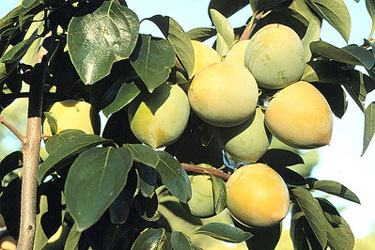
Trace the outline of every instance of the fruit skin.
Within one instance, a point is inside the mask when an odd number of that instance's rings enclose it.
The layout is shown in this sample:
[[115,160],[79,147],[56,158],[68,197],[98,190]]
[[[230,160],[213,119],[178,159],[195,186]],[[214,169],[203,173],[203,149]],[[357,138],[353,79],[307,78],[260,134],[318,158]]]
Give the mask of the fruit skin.
[[280,24],[270,24],[263,27],[258,31],[254,35],[250,40],[245,55],[245,66],[250,70],[261,87],[272,89],[279,89],[284,87],[299,80],[304,72],[304,48],[301,40],[295,31],[287,26]]
[[332,113],[329,105],[325,98],[318,89],[308,82],[303,81],[299,81],[279,91],[269,103],[265,115],[265,121],[266,125],[272,134],[282,142],[292,147],[302,149],[311,149],[323,146],[329,144],[332,135],[333,121]]
[[[56,133],[60,132],[67,129],[76,129],[81,130],[88,134],[99,134],[100,130],[100,118],[98,114],[91,109],[91,104],[83,101],[79,101],[71,99],[66,100],[54,103],[49,110],[53,115],[56,120],[57,125],[57,129]],[[52,132],[49,124],[46,118],[43,124],[43,132],[45,135],[52,136]]]
[[221,61],[221,57],[220,56],[214,49],[200,41],[192,40],[192,45],[194,49],[195,61],[193,72],[193,76],[198,72],[204,68],[212,64],[217,63]]
[[188,99],[184,91],[177,85],[164,84],[154,90],[153,94],[147,93],[143,93],[130,103],[128,113],[128,117],[131,129],[133,133],[141,142],[145,143],[154,148],[157,148],[170,145],[180,137],[184,131],[186,127],[190,113],[190,108]]
[[230,127],[238,125],[246,121],[254,113],[258,99],[258,89],[256,81],[252,75],[243,65],[231,62],[219,62],[219,63],[211,65],[198,72],[193,79],[188,91],[189,102],[194,112],[204,121],[211,125],[219,127]]
[[249,43],[249,40],[242,40],[233,45],[231,49],[228,52],[225,58],[225,61],[230,62],[235,62],[245,65],[244,59],[245,55],[246,49]]
[[231,175],[227,183],[227,207],[234,218],[241,223],[250,227],[270,227],[280,222],[287,214],[289,209],[290,199],[288,189],[285,183],[278,173],[270,167],[261,163],[242,166]]
[[189,178],[191,184],[192,190],[192,197],[187,203],[189,210],[190,214],[196,217],[203,218],[209,217],[215,215],[214,207],[213,192],[211,178],[207,175],[190,175]]
[[221,128],[217,130],[215,137],[223,147],[224,149],[234,160],[239,161],[255,162],[266,152],[269,147],[271,140],[271,135],[266,128],[264,124],[264,113],[259,106],[256,110],[255,115],[243,123],[235,127],[227,128]]

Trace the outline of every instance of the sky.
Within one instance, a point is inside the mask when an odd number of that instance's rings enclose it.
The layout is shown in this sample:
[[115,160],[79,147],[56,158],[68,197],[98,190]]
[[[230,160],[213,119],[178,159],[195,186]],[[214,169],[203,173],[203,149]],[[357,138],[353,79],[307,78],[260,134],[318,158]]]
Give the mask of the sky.
[[[373,139],[365,155],[361,158],[364,123],[364,116],[354,102],[348,96],[348,110],[342,119],[335,118],[332,139],[330,145],[320,148],[321,159],[319,165],[313,170],[313,177],[323,180],[334,180],[340,182],[357,194],[362,204],[358,205],[340,198],[333,198],[329,199],[337,206],[346,208],[340,213],[348,222],[357,238],[366,237],[370,232],[375,233],[375,204],[373,183],[375,175],[375,144]],[[127,0],[128,5],[138,16],[140,20],[158,14],[170,16],[180,24],[185,31],[199,27],[210,27],[211,23],[209,19],[207,10],[209,1],[195,0],[184,1],[168,0]],[[364,0],[357,3],[353,0],[344,0],[350,13],[352,22],[349,43],[362,44],[364,38],[368,38],[371,27],[371,19],[366,9]],[[323,22],[321,39],[338,47],[342,47],[346,44],[337,31],[332,28],[328,23]],[[243,25],[252,13],[249,5],[228,19],[234,28]],[[141,22],[140,33],[150,33],[156,36],[162,35],[150,21]],[[17,4],[19,0],[2,0],[0,4],[0,17],[2,17]],[[366,105],[375,100],[375,94],[371,93],[367,98]]]

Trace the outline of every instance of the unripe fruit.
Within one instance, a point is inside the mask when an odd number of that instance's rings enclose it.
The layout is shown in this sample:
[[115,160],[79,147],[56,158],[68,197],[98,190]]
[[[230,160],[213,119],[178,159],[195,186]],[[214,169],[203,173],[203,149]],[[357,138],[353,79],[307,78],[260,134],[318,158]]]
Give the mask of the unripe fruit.
[[252,227],[269,227],[278,223],[287,215],[289,207],[290,199],[288,189],[284,181],[275,170],[264,164],[258,163],[256,164],[246,165],[241,167],[232,174],[228,180],[227,185],[227,207],[234,218],[244,225]]
[[265,122],[267,127],[274,136],[284,143],[292,147],[302,149],[310,149],[320,147],[329,144],[332,135],[333,121],[332,113],[329,105],[325,98],[318,89],[309,83],[303,81],[299,81],[279,91],[269,103],[265,115]]
[[253,76],[244,66],[237,63],[227,62],[221,62],[209,66],[198,72],[193,79],[188,91],[189,102],[194,112],[204,121],[211,125],[221,127],[230,127],[238,125],[247,120],[254,113],[258,99],[258,89],[257,84]]
[[245,66],[250,70],[261,87],[272,89],[278,89],[286,86],[299,80],[304,72],[304,50],[302,42],[297,33],[292,29],[287,26],[280,24],[269,24],[258,30],[250,40],[245,55]]
[[196,217],[209,217],[215,215],[214,208],[214,204],[212,184],[210,177],[207,175],[193,175],[189,177],[192,189],[192,197],[187,203],[189,210],[190,214]]
[[[57,128],[56,134],[60,132],[67,129],[74,129],[81,130],[88,134],[98,134],[100,129],[100,118],[98,114],[92,111],[91,104],[87,103],[87,102],[68,99],[60,102],[55,102],[49,110],[50,114],[51,112],[56,120]],[[49,124],[46,118],[43,124],[43,132],[45,135],[52,136],[52,132]]]
[[241,64],[244,65],[244,61],[246,49],[249,43],[249,40],[242,40],[233,45],[232,47],[227,54],[225,58],[225,61],[230,62],[236,62]]
[[199,41],[193,40],[192,41],[192,45],[194,49],[195,61],[194,67],[192,76],[193,75],[194,75],[199,71],[208,66],[212,64],[217,63],[221,61],[221,57],[220,56],[214,49],[207,45]]
[[141,142],[145,143],[154,148],[166,146],[171,144],[181,136],[187,124],[190,113],[190,108],[188,99],[184,91],[177,85],[164,84],[154,90],[152,94],[148,93],[143,93],[130,103],[128,113],[128,117],[131,129],[133,133]]
[[219,142],[223,147],[226,152],[234,159],[238,161],[256,162],[267,150],[270,144],[271,139],[271,135],[267,130],[264,124],[264,114],[261,108],[257,108],[255,115],[243,123],[235,127],[227,128],[221,128],[217,130],[216,137]]

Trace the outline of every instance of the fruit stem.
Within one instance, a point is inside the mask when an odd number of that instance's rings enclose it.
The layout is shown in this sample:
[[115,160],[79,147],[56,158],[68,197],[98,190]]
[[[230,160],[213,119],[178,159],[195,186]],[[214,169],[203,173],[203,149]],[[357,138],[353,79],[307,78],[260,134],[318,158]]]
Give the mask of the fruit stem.
[[257,10],[253,15],[243,32],[239,40],[240,41],[249,39],[256,26],[258,22],[262,17],[263,15],[263,11],[259,12],[258,14]]
[[231,175],[223,172],[217,169],[214,169],[202,167],[195,165],[185,163],[181,163],[181,166],[187,171],[189,171],[199,173],[211,173],[211,174],[224,180],[227,181]]
[[23,144],[25,140],[25,136],[11,124],[2,116],[0,114],[0,123],[2,124],[6,127],[20,140],[21,144]]

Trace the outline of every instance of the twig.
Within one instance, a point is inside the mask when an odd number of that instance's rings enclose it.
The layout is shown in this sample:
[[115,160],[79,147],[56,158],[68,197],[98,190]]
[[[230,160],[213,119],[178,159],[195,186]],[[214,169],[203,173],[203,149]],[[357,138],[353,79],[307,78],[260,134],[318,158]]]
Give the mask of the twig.
[[238,40],[240,41],[249,39],[256,26],[258,22],[262,17],[263,13],[263,11],[262,11],[258,13],[255,12],[253,16],[247,25],[245,29],[241,35],[240,39]]
[[206,168],[195,165],[185,163],[181,163],[181,166],[187,171],[189,171],[199,173],[210,173],[217,177],[218,177],[226,181],[227,180],[228,180],[231,175],[223,172],[217,169],[214,169]]
[[25,140],[25,136],[11,124],[2,116],[0,114],[0,123],[1,123],[6,127],[20,140],[21,144],[24,144]]

